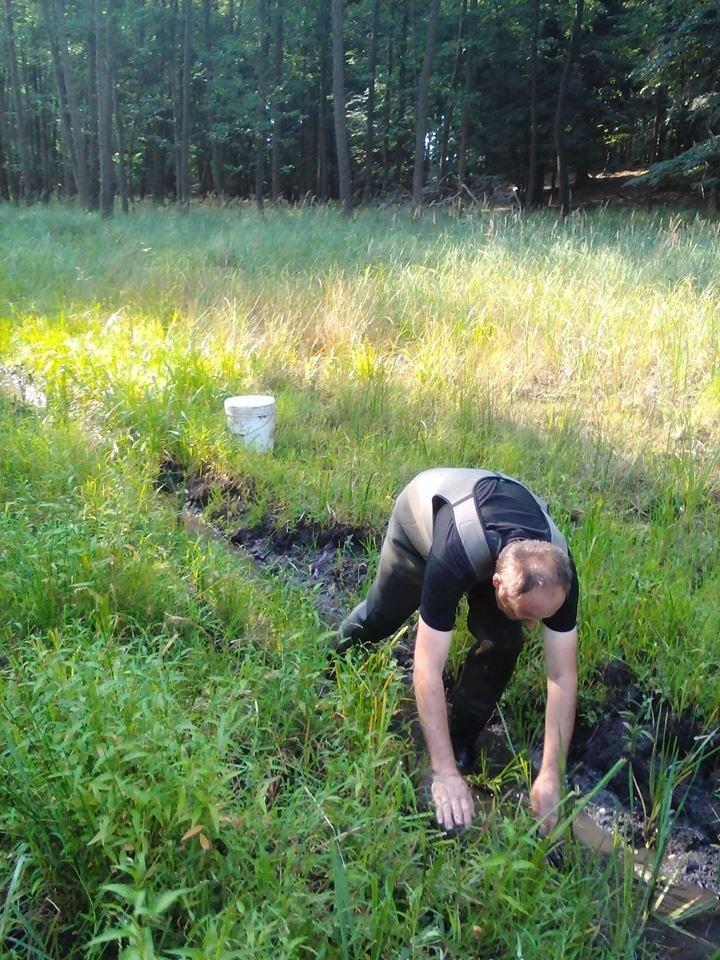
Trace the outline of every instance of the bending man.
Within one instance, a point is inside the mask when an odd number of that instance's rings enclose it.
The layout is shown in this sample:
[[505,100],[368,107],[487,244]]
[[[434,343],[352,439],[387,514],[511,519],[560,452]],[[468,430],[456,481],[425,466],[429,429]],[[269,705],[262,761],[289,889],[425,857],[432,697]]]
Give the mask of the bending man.
[[[513,672],[523,641],[523,626],[530,628],[541,620],[548,687],[542,764],[531,790],[532,809],[546,832],[557,822],[561,775],[574,724],[577,689],[576,663],[578,583],[574,564],[564,539],[547,512],[545,504],[518,481],[495,472],[480,469],[436,468],[420,474],[398,495],[380,555],[377,575],[368,595],[342,623],[340,650],[357,643],[373,643],[392,635],[417,608],[421,609],[415,648],[413,681],[418,711],[429,753],[433,779],[432,792],[439,824],[447,830],[469,825],[474,815],[472,794],[463,776],[472,769],[476,738],[491,716]],[[458,603],[463,594],[469,599],[468,627],[475,641],[467,656],[458,681],[450,693],[449,722],[442,676],[449,650]]]

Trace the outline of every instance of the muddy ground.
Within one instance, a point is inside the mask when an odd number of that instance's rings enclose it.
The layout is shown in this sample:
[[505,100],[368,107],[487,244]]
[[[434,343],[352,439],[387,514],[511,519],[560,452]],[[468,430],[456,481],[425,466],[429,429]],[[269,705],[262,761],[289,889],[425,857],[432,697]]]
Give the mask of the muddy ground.
[[[635,847],[652,849],[657,843],[657,810],[663,779],[660,773],[672,764],[687,776],[674,790],[671,803],[671,829],[662,872],[676,883],[690,883],[715,892],[719,890],[720,842],[720,736],[708,737],[689,716],[675,717],[658,691],[640,689],[629,665],[613,660],[595,678],[604,701],[595,708],[579,711],[569,759],[568,780],[582,795],[588,793],[621,757],[629,761],[586,809],[593,821],[605,831],[621,830]],[[325,527],[303,520],[293,529],[279,526],[270,513],[254,524],[245,524],[254,491],[246,482],[209,473],[186,478],[178,465],[168,460],[160,469],[158,488],[177,497],[188,528],[210,533],[240,548],[264,569],[312,590],[321,620],[335,627],[349,607],[350,596],[362,591],[372,574],[368,559],[368,547],[380,547],[380,534],[365,527],[355,528],[336,523]],[[409,680],[413,650],[404,642],[395,650],[398,663]],[[690,762],[704,743],[704,759],[698,765]],[[536,763],[539,758],[539,744],[532,754]]]

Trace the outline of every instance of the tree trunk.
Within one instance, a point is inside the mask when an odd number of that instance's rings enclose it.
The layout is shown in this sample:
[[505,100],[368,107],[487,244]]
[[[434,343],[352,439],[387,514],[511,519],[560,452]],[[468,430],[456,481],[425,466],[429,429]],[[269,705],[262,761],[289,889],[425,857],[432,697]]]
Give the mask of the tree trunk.
[[190,166],[189,162],[190,142],[190,95],[191,41],[192,9],[191,0],[184,0],[183,9],[183,41],[182,46],[183,54],[182,69],[180,163],[179,168],[180,180],[179,201],[182,212],[188,212],[190,201]]
[[42,10],[48,36],[57,94],[60,131],[62,145],[65,191],[68,198],[79,192],[77,184],[77,169],[68,111],[67,96],[56,33],[48,0],[42,0]]
[[388,42],[387,71],[385,79],[385,92],[383,110],[382,164],[382,191],[387,191],[389,187],[390,175],[390,146],[389,141],[392,99],[391,90],[394,65],[394,44],[396,0],[391,0],[390,8],[391,12],[391,27]]
[[332,39],[333,61],[333,89],[335,134],[338,164],[339,192],[343,216],[350,216],[352,209],[352,195],[349,146],[348,145],[344,75],[343,26],[343,17],[345,0],[332,0]]
[[530,139],[525,198],[525,207],[529,209],[536,204],[538,164],[538,122],[537,118],[538,84],[538,45],[539,35],[540,5],[539,0],[533,0],[533,16],[530,65],[531,76],[530,93]]
[[467,34],[468,39],[466,47],[465,64],[465,79],[463,105],[461,117],[461,126],[458,149],[458,181],[461,187],[467,178],[467,150],[470,127],[470,99],[475,83],[475,67],[476,33],[477,26],[476,19],[478,0],[471,0]]
[[42,202],[47,202],[50,198],[53,189],[52,182],[53,177],[52,173],[53,165],[52,158],[53,136],[53,126],[47,108],[48,97],[44,76],[39,68],[35,72],[35,81],[34,85],[38,104],[37,116],[38,150],[40,164],[41,184],[41,190],[40,194]]
[[163,174],[164,164],[164,160],[159,141],[156,135],[151,142],[151,185],[152,199],[155,204],[159,204],[163,202],[164,196],[164,178]]
[[79,104],[72,65],[70,58],[65,18],[64,0],[54,0],[56,25],[60,60],[63,80],[67,98],[75,163],[75,177],[80,200],[85,209],[92,210],[92,200],[89,181],[84,132],[82,128]]
[[108,50],[112,28],[109,22],[112,13],[108,2],[104,16],[101,10],[101,0],[94,0],[95,54],[98,115],[98,133],[97,137],[100,179],[100,213],[103,218],[109,217],[113,214],[114,189],[112,127],[112,91],[110,81],[109,56]]
[[[112,16],[110,22],[111,32],[108,38],[108,71],[112,102],[112,111],[114,116],[117,135],[117,151],[118,155],[117,170],[117,187],[120,198],[122,211],[126,216],[129,212],[129,201],[130,187],[128,179],[127,160],[127,152],[125,136],[125,128],[122,115],[122,102],[116,81],[116,58],[114,42],[115,34],[115,24]],[[114,14],[115,0],[109,0],[109,11]],[[112,122],[111,124],[111,140],[112,138]]]
[[458,24],[456,51],[454,66],[449,88],[445,112],[441,142],[439,164],[439,173],[440,181],[444,178],[447,165],[450,131],[454,106],[454,98],[459,76],[462,59],[462,41],[464,26],[467,10],[467,0],[461,0],[460,14]]
[[172,57],[168,56],[170,71],[170,86],[172,110],[173,154],[175,181],[174,199],[177,203],[182,204],[181,142],[182,92],[182,66],[180,57],[182,44],[179,28],[178,7],[178,0],[170,0],[169,31],[172,38]]
[[559,86],[554,124],[554,135],[557,163],[560,215],[565,218],[568,214],[570,207],[569,172],[564,136],[565,118],[565,100],[572,68],[578,47],[584,7],[584,0],[576,0],[576,10],[569,44]]
[[273,67],[274,76],[273,81],[273,90],[272,113],[273,117],[272,138],[271,181],[271,198],[273,202],[277,202],[281,193],[282,137],[283,108],[282,101],[283,61],[283,30],[284,0],[276,0],[274,30]]
[[117,92],[115,89],[115,100],[114,111],[116,120],[118,151],[118,187],[120,196],[122,212],[127,215],[129,212],[129,192],[128,173],[126,165],[126,149],[124,124],[118,102]]
[[439,16],[439,0],[431,0],[425,50],[418,89],[416,120],[415,153],[413,184],[413,203],[417,207],[421,204],[424,179],[425,153],[425,143],[427,131],[427,118],[432,60],[433,56]]
[[376,67],[377,63],[379,20],[380,0],[373,0],[373,9],[372,30],[369,60],[369,69],[370,73],[368,91],[366,137],[365,146],[365,162],[364,195],[365,201],[369,199],[372,188],[372,173],[374,141]]
[[16,191],[11,170],[11,138],[7,119],[4,108],[4,78],[0,72],[0,199],[10,200],[15,198]]
[[268,0],[259,0],[259,43],[257,68],[258,102],[256,129],[255,173],[255,197],[258,210],[262,212],[264,208],[264,194],[265,164],[267,140],[267,64],[269,49],[269,21]]
[[217,194],[221,197],[225,195],[225,182],[223,166],[223,156],[222,145],[213,131],[215,117],[214,112],[214,48],[211,26],[212,13],[211,0],[203,0],[203,17],[205,40],[205,68],[207,80],[207,94],[208,104],[207,111],[209,128],[210,160],[210,166],[214,188]]
[[[87,46],[87,69],[86,98],[88,106],[88,118],[86,130],[86,134],[88,165],[88,175],[90,182],[90,195],[92,202],[93,210],[97,210],[100,202],[100,145],[98,139],[98,103],[97,80],[97,45],[95,41],[95,27],[88,31]],[[92,4],[90,4],[90,16],[92,22]]]
[[405,134],[404,128],[407,105],[407,46],[409,22],[408,0],[402,0],[402,13],[398,53],[398,97],[397,128],[395,150],[395,178],[399,184],[403,179],[403,170]]
[[[88,31],[86,47],[87,51],[87,66],[86,101],[88,106],[86,130],[86,138],[89,185],[91,198],[92,208],[97,210],[99,201],[99,157],[98,134],[98,106],[96,80],[97,74],[97,53],[94,28]],[[92,22],[92,3],[90,3],[90,17]]]
[[23,107],[21,98],[19,74],[16,53],[11,0],[5,0],[6,36],[10,84],[15,121],[16,143],[20,166],[23,198],[28,205],[33,203],[32,174],[30,161],[28,137]]
[[664,153],[666,134],[666,121],[668,101],[667,87],[661,84],[656,91],[655,96],[655,105],[656,107],[653,128],[653,141],[650,159],[650,163],[656,163],[664,158]]
[[328,188],[327,112],[328,70],[327,58],[328,46],[328,39],[330,31],[329,20],[329,0],[320,0],[320,9],[318,22],[319,44],[319,87],[318,110],[317,155],[316,194],[322,202],[326,201]]

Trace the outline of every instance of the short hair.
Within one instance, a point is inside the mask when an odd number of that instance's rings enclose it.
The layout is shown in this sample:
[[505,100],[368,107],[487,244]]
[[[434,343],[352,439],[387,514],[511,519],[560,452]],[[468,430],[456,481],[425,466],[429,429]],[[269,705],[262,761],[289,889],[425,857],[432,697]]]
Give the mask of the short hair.
[[574,576],[570,557],[560,547],[545,541],[528,539],[513,541],[504,547],[497,558],[495,570],[503,579],[511,596],[518,597],[537,588],[560,586],[567,596]]

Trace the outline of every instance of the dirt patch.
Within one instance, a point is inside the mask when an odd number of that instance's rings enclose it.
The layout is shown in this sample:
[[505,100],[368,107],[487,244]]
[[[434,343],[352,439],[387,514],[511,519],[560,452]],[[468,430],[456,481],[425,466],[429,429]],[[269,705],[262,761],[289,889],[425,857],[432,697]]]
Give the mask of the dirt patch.
[[331,627],[337,626],[347,611],[348,598],[362,587],[368,577],[369,553],[380,547],[381,537],[367,526],[352,526],[335,521],[325,526],[302,516],[292,525],[282,524],[273,512],[265,512],[257,522],[247,523],[250,517],[257,514],[257,490],[252,478],[233,478],[210,470],[187,476],[180,464],[167,458],[161,465],[157,485],[160,491],[181,496],[184,524],[197,533],[204,531],[239,548],[263,569],[313,591],[319,615]]
[[368,546],[375,542],[371,533],[365,528],[357,528],[337,523],[326,527],[304,520],[291,528],[274,528],[272,516],[249,528],[239,528],[228,537],[230,543],[241,548],[265,568],[313,590],[317,609],[322,619],[331,627],[337,626],[347,610],[348,597],[359,590],[368,577]]
[[[618,826],[636,847],[653,847],[659,842],[658,827],[663,803],[669,812],[672,826],[663,865],[666,875],[715,891],[719,888],[720,848],[720,734],[704,732],[690,713],[677,717],[659,693],[640,690],[631,668],[619,661],[611,661],[596,678],[605,690],[606,701],[595,718],[579,715],[568,761],[570,783],[585,794],[609,771],[620,756],[629,762],[607,785],[588,808],[588,813],[598,825],[608,830]],[[671,789],[669,777],[676,784]]]

